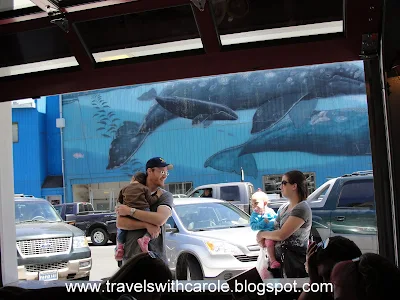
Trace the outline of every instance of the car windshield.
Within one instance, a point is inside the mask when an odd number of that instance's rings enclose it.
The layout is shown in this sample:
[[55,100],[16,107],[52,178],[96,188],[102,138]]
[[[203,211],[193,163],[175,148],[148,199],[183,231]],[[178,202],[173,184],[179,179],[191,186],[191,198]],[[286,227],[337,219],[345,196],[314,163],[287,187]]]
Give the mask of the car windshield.
[[228,228],[245,227],[249,226],[249,216],[237,207],[228,203],[223,203],[214,202],[210,203],[199,203],[180,205],[175,205],[175,211],[185,228],[190,231],[199,231],[219,229]]
[[16,223],[39,222],[63,222],[59,215],[50,203],[43,201],[39,201],[41,202],[30,200],[32,201],[26,200],[28,201],[15,201],[15,217]]

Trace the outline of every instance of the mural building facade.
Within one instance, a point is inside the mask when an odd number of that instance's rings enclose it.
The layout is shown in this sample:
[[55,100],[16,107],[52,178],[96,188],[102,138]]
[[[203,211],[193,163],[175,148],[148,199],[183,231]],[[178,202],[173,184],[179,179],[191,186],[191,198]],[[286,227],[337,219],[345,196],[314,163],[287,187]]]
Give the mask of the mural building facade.
[[245,181],[252,182],[255,188],[268,189],[269,179],[277,179],[288,170],[297,169],[307,173],[316,188],[330,178],[357,171],[372,169],[367,104],[362,62],[348,62],[331,64],[241,73],[132,86],[62,95],[62,108],[66,123],[63,136],[66,191],[66,202],[95,200],[98,209],[107,209],[118,194],[120,188],[127,184],[134,172],[142,170],[150,157],[160,156],[174,165],[167,180],[169,190],[174,193],[182,193],[201,184],[240,181],[243,168]]

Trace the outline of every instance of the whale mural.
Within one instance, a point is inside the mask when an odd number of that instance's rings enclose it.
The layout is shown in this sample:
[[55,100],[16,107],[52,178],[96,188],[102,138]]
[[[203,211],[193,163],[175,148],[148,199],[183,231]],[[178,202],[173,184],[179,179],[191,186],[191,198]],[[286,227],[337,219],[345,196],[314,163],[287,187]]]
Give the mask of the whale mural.
[[[239,111],[255,109],[252,121],[251,135],[268,132],[277,124],[286,118],[295,129],[303,128],[302,134],[307,134],[304,128],[308,128],[310,118],[315,117],[318,100],[349,95],[358,95],[365,94],[364,72],[360,65],[348,63],[331,64],[253,72],[211,77],[181,80],[162,84],[164,88],[158,93],[153,87],[136,98],[140,101],[154,101],[137,130],[131,130],[129,134],[118,135],[112,140],[109,151],[109,159],[106,169],[110,170],[120,168],[133,158],[149,136],[164,124],[177,118],[188,119],[192,121],[192,126],[206,128],[210,127],[214,122],[219,121],[230,123],[248,121],[242,120],[237,116]],[[240,154],[240,161],[225,163],[225,172],[236,172],[238,166],[245,164],[248,169],[257,167],[250,151],[247,156]],[[204,165],[220,169],[220,162],[215,160]],[[308,152],[307,146],[298,149]],[[250,170],[250,174],[255,174],[255,170]]]
[[252,162],[252,154],[261,152],[276,151],[282,152],[295,151],[306,152],[319,155],[354,156],[358,156],[371,155],[368,121],[368,113],[366,108],[347,108],[342,109],[323,111],[314,111],[311,117],[302,127],[298,128],[287,118],[283,120],[271,128],[251,137],[248,141],[243,144],[222,150],[209,158],[204,162],[204,167],[210,167],[217,170],[225,172],[233,172],[240,175],[240,166],[246,166],[246,173],[256,178],[258,172],[256,164],[246,162]]
[[63,112],[68,123],[63,134],[65,149],[66,180],[73,180],[74,184],[92,182],[115,182],[128,180],[136,171],[143,171],[148,157],[163,156],[175,166],[167,180],[172,183],[191,182],[195,185],[239,180],[243,168],[246,180],[261,188],[263,177],[282,174],[290,168],[298,168],[307,172],[314,172],[320,185],[325,178],[341,175],[348,172],[371,169],[372,164],[364,72],[362,62],[344,62],[331,64],[241,73],[131,86],[75,93],[62,96]]

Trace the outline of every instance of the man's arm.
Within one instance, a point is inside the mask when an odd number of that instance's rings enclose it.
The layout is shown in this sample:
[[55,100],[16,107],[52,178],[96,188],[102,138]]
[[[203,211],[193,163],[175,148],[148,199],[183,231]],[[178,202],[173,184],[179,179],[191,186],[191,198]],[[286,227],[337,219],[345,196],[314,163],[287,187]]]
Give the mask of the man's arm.
[[158,236],[160,232],[160,227],[155,225],[125,217],[121,216],[117,214],[117,218],[116,227],[120,229],[131,230],[146,229],[150,234],[153,238],[159,237]]
[[[164,225],[170,216],[172,215],[170,207],[165,205],[161,205],[157,208],[157,212],[149,212],[140,210],[136,210],[134,217],[142,221],[146,221],[150,223],[155,225],[160,226]],[[142,213],[148,213],[143,215],[142,214]],[[136,214],[139,213],[138,215]]]
[[[171,193],[164,191],[160,197],[159,204],[156,212],[152,212],[140,210],[137,209],[132,217],[141,221],[153,224],[157,226],[161,226],[165,224],[168,219],[172,214],[173,198]],[[119,215],[123,216],[130,215],[130,208],[124,205],[120,205],[117,209]]]
[[165,224],[168,219],[171,215],[171,209],[169,206],[165,205],[159,205],[156,212],[152,212],[140,210],[136,210],[133,216],[135,218],[141,221],[147,222],[153,224],[157,226],[161,226]]
[[126,230],[130,230],[147,229],[146,227],[146,223],[141,221],[135,220],[127,217],[121,216],[117,214],[117,223],[116,221],[117,228],[123,229]]

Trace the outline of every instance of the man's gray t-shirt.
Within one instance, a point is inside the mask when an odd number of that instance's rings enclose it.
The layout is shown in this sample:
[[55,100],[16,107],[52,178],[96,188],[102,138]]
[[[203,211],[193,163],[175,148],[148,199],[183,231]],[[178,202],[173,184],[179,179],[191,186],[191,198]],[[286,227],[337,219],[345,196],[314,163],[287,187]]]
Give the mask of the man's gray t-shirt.
[[[124,262],[130,258],[142,252],[137,242],[137,239],[142,237],[148,231],[145,229],[139,229],[137,230],[131,230],[127,231],[126,240],[124,248]],[[167,263],[166,255],[165,250],[165,224],[161,228],[160,235],[156,239],[152,239],[149,244],[149,251],[152,251],[160,255],[163,260]],[[172,209],[173,205],[173,197],[171,193],[167,191],[163,190],[163,193],[157,203],[150,207],[150,211],[156,212],[158,207],[162,205],[166,205]]]
[[275,250],[277,257],[281,257],[282,251],[281,247],[283,243],[284,244],[292,248],[296,248],[305,253],[306,253],[308,245],[309,237],[312,224],[312,213],[311,209],[309,205],[306,201],[302,201],[293,207],[291,211],[288,211],[289,202],[284,204],[280,207],[278,211],[278,215],[275,221],[275,230],[281,229],[284,224],[290,216],[298,217],[304,220],[304,224],[296,231],[284,241],[276,242],[275,246]]

